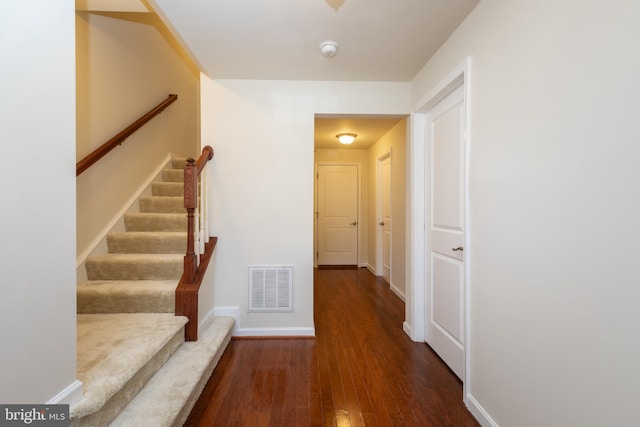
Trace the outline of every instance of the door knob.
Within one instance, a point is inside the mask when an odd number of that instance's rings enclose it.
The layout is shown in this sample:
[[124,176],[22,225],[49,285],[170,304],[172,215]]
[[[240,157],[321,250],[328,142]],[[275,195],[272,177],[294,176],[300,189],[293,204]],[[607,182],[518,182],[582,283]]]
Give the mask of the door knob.
[[452,251],[463,251],[463,247],[455,247],[457,248],[452,248]]
[[383,221],[379,223],[380,226],[384,226],[384,221]]
[[349,225],[356,226],[357,225],[357,221],[354,221],[354,222]]

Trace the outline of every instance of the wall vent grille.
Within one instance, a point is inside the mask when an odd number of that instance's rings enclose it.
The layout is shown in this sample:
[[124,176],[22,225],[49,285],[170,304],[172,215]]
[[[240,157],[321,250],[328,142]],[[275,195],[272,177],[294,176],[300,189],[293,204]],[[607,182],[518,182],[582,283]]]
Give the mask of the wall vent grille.
[[258,266],[251,266],[249,269],[249,312],[280,312],[293,311],[292,301],[293,283],[293,266],[264,267]]

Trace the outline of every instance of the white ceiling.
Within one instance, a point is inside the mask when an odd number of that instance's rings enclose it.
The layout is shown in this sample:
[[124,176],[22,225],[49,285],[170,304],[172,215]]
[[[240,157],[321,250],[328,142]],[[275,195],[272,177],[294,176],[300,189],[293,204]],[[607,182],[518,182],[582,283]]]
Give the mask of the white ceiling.
[[[147,0],[153,8],[183,41],[202,68],[213,79],[331,80],[354,81],[410,81],[480,0]],[[327,39],[339,43],[336,57],[328,58],[321,55],[318,45]]]
[[[362,81],[410,81],[477,4],[481,0],[76,0],[77,10],[139,11],[152,9],[159,15],[204,72],[215,79]],[[401,119],[397,117],[325,117],[316,119],[315,148],[333,148],[366,149],[388,131]],[[338,43],[338,51],[334,58],[323,57],[318,46],[327,39]],[[347,148],[338,144],[335,135],[341,132],[358,133],[357,142]]]

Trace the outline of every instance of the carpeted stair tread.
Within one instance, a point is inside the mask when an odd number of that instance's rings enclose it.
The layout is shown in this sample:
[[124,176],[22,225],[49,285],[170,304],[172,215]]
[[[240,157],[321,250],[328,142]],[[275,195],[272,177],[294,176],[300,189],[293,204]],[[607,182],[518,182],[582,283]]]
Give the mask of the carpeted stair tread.
[[77,312],[82,314],[103,313],[174,313],[175,307],[175,291],[179,280],[141,280],[123,281],[85,281],[77,285]]
[[162,280],[179,279],[183,271],[183,264],[184,256],[180,254],[108,254],[89,258],[85,262],[88,280]]
[[184,169],[164,169],[162,172],[162,180],[165,182],[183,182],[184,180]]
[[183,182],[154,182],[151,184],[152,194],[154,196],[169,196],[182,197],[184,192],[184,186]]
[[127,231],[186,231],[187,227],[187,217],[186,212],[181,214],[175,213],[129,213],[124,215],[125,227]]
[[187,321],[185,317],[163,314],[134,313],[136,314],[98,314],[78,315],[77,328],[77,376],[83,383],[83,399],[70,408],[71,425],[83,426],[106,425],[120,412],[184,341],[183,328]]
[[189,414],[230,340],[234,322],[233,318],[225,317],[219,317],[214,319],[201,329],[198,341],[184,343],[140,392],[109,426],[122,427],[136,426],[145,427],[182,426]]
[[187,232],[158,232],[152,231],[142,232],[139,231],[135,232],[112,232],[107,235],[107,244],[109,253],[153,253],[157,254],[164,253],[179,253],[183,254],[186,252],[187,236]]
[[182,196],[178,197],[172,196],[143,196],[138,198],[140,212],[145,213],[145,212],[166,213],[181,213],[185,212],[184,199]]

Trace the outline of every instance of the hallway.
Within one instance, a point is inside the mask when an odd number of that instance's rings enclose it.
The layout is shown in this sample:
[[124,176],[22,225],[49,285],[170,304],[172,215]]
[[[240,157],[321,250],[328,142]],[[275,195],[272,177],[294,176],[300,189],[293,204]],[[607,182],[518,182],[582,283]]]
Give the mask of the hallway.
[[231,342],[190,415],[185,426],[388,426],[478,426],[462,402],[462,385],[437,356],[424,344],[412,342],[403,332],[404,305],[383,280],[361,269],[320,269],[315,271],[315,317],[316,339],[235,339]]

